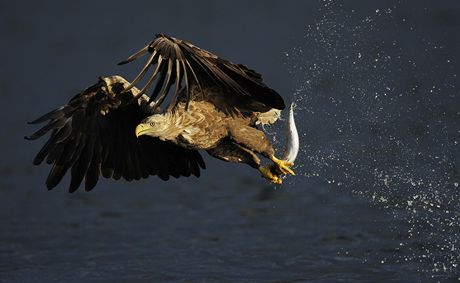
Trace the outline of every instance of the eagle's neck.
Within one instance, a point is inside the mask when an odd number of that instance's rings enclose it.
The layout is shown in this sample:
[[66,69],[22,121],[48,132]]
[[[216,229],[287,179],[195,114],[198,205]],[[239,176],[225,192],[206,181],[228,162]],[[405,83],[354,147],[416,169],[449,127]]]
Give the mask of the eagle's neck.
[[[148,135],[156,137],[162,140],[183,144],[194,144],[208,136],[208,132],[211,130],[210,125],[212,125],[215,119],[224,120],[223,114],[217,111],[211,103],[203,102],[191,101],[187,110],[186,111],[185,103],[179,103],[175,109],[161,114],[157,114],[150,116],[145,123],[152,123],[152,127],[148,134]],[[225,131],[222,129],[217,129],[213,128],[212,132],[218,132]],[[221,124],[225,124],[223,121]]]

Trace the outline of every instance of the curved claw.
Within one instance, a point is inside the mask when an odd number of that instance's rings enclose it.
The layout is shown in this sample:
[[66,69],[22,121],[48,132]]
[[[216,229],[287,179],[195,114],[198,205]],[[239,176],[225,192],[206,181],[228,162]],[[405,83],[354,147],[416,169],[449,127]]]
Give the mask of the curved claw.
[[295,175],[295,172],[289,167],[291,167],[295,164],[292,162],[278,159],[275,157],[273,155],[271,159],[274,163],[274,167],[275,165],[277,170],[283,174],[288,174]]
[[263,177],[274,184],[278,184],[276,185],[282,184],[282,178],[279,176],[272,173],[271,166],[261,166],[259,169],[260,173],[261,171],[262,177]]

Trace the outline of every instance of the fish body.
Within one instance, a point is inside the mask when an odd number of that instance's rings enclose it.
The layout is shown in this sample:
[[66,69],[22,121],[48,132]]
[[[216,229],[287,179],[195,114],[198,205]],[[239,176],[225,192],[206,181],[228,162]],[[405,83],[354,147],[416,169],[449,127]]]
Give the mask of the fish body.
[[293,101],[289,108],[288,119],[287,117],[285,129],[286,133],[286,143],[284,152],[282,156],[282,160],[294,163],[295,160],[298,154],[299,148],[299,138],[298,133],[295,122],[294,115],[294,109],[295,105]]

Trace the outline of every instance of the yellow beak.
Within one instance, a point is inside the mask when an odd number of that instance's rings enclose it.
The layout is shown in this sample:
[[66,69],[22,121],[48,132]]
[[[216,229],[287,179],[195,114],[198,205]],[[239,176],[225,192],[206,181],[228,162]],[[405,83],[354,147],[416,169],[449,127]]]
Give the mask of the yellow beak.
[[137,138],[142,135],[146,132],[148,127],[147,126],[146,124],[142,124],[142,123],[138,125],[137,126],[135,130],[135,133]]

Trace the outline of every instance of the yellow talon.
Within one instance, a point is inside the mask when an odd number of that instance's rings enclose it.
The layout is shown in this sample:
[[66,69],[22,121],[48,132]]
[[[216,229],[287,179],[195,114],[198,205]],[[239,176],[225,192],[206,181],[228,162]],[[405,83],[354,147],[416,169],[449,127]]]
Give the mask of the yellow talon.
[[278,176],[272,173],[270,166],[261,166],[259,169],[259,170],[264,178],[277,185],[282,184],[282,179]]
[[295,172],[291,169],[290,168],[295,164],[292,162],[290,162],[278,159],[276,157],[272,156],[271,159],[274,163],[279,171],[284,174],[288,174],[295,175]]

